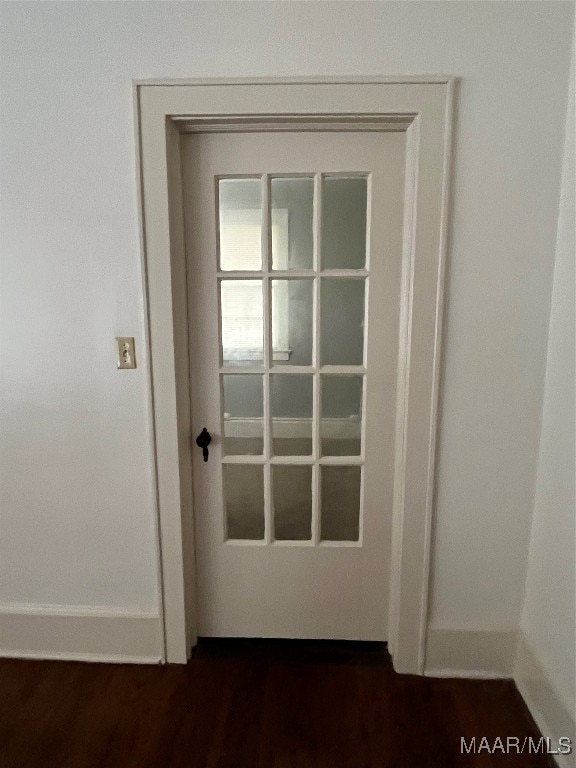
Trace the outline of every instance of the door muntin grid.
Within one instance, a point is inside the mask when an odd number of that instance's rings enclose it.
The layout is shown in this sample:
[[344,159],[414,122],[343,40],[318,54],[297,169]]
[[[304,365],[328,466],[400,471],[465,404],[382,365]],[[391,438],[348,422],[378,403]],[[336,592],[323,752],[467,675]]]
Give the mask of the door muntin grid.
[[[370,173],[267,174],[251,177],[216,177],[221,418],[225,542],[238,545],[357,546],[362,545],[366,382],[366,340]],[[337,196],[340,221],[347,228],[346,241],[357,245],[350,262],[357,266],[347,267],[341,247],[336,256],[324,257],[323,241],[338,242],[335,233],[328,233],[325,221],[339,221],[332,210],[327,216],[323,196],[328,188],[328,202]],[[289,343],[296,333],[308,354],[295,354]],[[292,477],[299,482],[293,485],[294,504],[291,509],[286,500]],[[348,390],[355,392],[348,414],[342,400]],[[304,222],[304,234],[293,235],[299,219]],[[261,309],[254,307],[249,295],[261,296]],[[304,252],[291,247],[294,239],[301,241]],[[295,323],[294,306],[300,308],[299,324]],[[240,232],[240,244],[234,245],[234,231]],[[295,395],[306,391],[306,404]],[[353,190],[346,202],[347,181]],[[241,298],[231,302],[235,291]],[[226,212],[231,200],[233,213]]]

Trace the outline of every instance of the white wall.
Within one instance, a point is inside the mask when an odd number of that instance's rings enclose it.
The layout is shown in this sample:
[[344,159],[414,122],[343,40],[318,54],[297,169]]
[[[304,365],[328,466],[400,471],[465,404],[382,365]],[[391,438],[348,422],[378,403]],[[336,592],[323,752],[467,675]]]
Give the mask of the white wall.
[[[406,73],[445,73],[460,76],[442,399],[432,609],[433,626],[499,629],[515,626],[519,618],[536,462],[554,248],[572,11],[570,3],[236,3],[44,3],[1,3],[1,153],[2,318],[0,325],[3,377],[0,602],[114,606],[154,612],[157,607],[157,571],[154,538],[154,498],[137,219],[131,79],[153,77]],[[114,335],[135,335],[140,367],[135,371],[115,371]]]
[[[541,702],[553,695],[573,720],[576,709],[575,677],[576,673],[575,516],[575,295],[574,82],[572,74],[568,111],[551,311],[541,436],[524,608],[521,622],[523,641],[541,669],[542,678],[534,684],[535,676],[526,674],[521,655],[517,669],[520,686],[526,685],[528,694],[543,711],[547,706]],[[548,728],[560,727],[555,722],[549,722]],[[555,721],[557,717],[551,714],[547,719]],[[542,687],[549,689],[542,693]]]

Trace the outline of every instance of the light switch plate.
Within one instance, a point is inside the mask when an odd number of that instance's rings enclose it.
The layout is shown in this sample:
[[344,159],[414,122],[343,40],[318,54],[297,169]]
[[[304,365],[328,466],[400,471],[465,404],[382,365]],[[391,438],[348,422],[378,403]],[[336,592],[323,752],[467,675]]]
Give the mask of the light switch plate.
[[117,359],[117,369],[132,369],[136,368],[135,346],[134,337],[116,337],[118,358]]

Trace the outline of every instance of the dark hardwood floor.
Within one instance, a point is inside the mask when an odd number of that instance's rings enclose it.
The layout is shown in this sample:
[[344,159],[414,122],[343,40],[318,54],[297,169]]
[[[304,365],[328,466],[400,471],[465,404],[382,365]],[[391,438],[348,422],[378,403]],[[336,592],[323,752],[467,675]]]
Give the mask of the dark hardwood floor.
[[461,737],[487,737],[491,744],[496,738],[540,736],[512,682],[434,679],[395,675],[383,644],[316,643],[277,641],[212,641],[199,644],[188,666],[142,666],[0,659],[0,768],[309,768],[436,768],[506,766],[510,768],[552,766],[551,758],[541,755],[461,754]]

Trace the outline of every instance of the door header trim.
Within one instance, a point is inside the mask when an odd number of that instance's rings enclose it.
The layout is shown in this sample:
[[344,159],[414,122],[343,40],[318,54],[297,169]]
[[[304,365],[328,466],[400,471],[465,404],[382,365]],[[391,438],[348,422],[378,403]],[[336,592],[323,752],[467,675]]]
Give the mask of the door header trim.
[[231,115],[224,118],[217,115],[195,116],[171,116],[171,120],[176,123],[181,133],[265,132],[282,131],[331,131],[335,132],[352,131],[371,131],[386,132],[407,130],[417,115],[370,114],[362,115],[333,114],[324,115],[288,114],[254,115]]
[[410,75],[354,75],[328,76],[316,75],[273,78],[267,77],[208,78],[155,78],[133,79],[134,86],[172,87],[177,86],[192,86],[196,87],[213,86],[248,85],[252,86],[263,85],[271,85],[276,86],[301,84],[312,85],[325,85],[340,84],[344,85],[365,84],[382,84],[386,85],[395,84],[443,84],[448,85],[454,82],[455,78],[451,75],[439,74],[414,74]]

